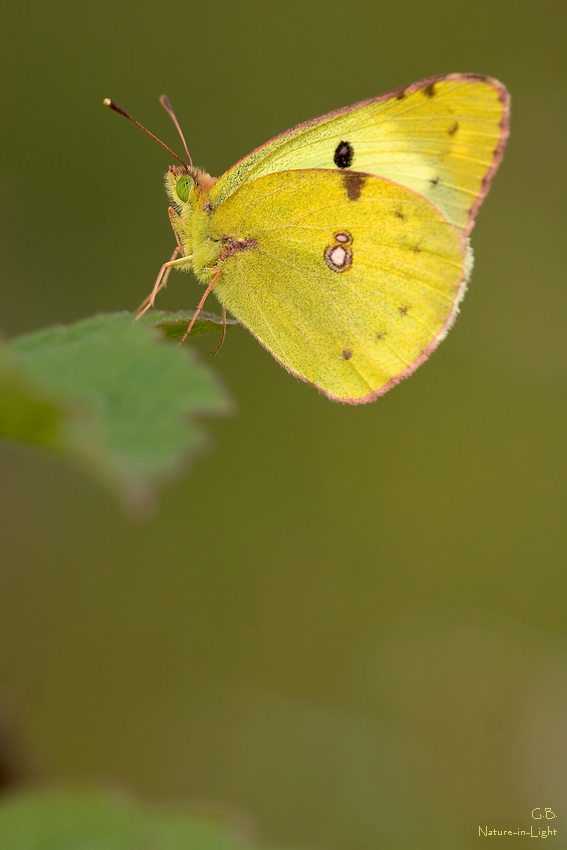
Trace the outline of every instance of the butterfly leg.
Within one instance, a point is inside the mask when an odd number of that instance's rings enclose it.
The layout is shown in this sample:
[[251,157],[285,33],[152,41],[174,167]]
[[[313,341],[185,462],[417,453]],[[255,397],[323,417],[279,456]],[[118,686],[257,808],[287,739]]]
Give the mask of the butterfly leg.
[[179,344],[180,345],[182,344],[190,333],[199,315],[202,310],[206,300],[221,274],[221,268],[217,269],[211,282],[208,286],[196,310],[186,331]]
[[176,241],[183,255],[191,254],[191,235],[187,230],[187,228],[181,216],[170,206],[168,209],[168,215]]
[[226,335],[226,326],[227,328],[226,319],[226,309],[224,306],[222,309],[222,319],[223,323],[221,339],[220,339],[219,343],[213,352],[211,352],[212,356],[215,356],[223,345]]
[[139,307],[136,317],[136,321],[142,317],[147,311],[154,306],[155,299],[158,292],[166,286],[167,280],[171,269],[177,267],[183,267],[183,265],[191,265],[191,259],[186,257],[176,258],[181,249],[177,245],[170,260],[162,265],[151,293],[142,303]]

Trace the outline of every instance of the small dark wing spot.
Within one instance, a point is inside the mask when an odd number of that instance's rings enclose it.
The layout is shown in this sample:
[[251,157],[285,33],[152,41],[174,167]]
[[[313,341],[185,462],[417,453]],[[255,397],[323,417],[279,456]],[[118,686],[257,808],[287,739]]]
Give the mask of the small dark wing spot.
[[400,100],[404,98],[406,94],[406,93],[405,89],[399,89],[396,93],[395,95],[396,99]]
[[347,141],[340,141],[335,150],[333,159],[335,164],[338,168],[349,168],[353,162],[354,152],[352,145]]
[[414,245],[416,246],[412,246],[412,250],[416,253],[419,253],[421,249],[420,248],[418,245]]
[[400,306],[399,311],[400,315],[402,316],[406,315],[409,310],[409,306],[407,305],[405,305],[401,307]]
[[347,360],[351,359],[352,355],[352,351],[348,349],[343,349],[342,354],[343,360]]
[[454,136],[457,131],[459,127],[459,123],[456,121],[452,127],[447,131],[450,136]]
[[378,332],[376,335],[376,339],[379,340],[385,339],[384,338],[386,334],[385,333],[385,332]]
[[432,186],[435,186],[439,184],[440,178],[438,175],[436,178],[432,179],[430,179],[430,182]]
[[405,216],[401,210],[397,209],[394,213],[396,217],[397,217],[402,220],[405,220]]
[[435,94],[435,83],[430,83],[422,89],[424,95],[430,98],[432,98]]
[[361,194],[363,186],[366,181],[366,177],[357,173],[350,172],[344,174],[343,183],[345,189],[349,200],[353,201],[358,200]]

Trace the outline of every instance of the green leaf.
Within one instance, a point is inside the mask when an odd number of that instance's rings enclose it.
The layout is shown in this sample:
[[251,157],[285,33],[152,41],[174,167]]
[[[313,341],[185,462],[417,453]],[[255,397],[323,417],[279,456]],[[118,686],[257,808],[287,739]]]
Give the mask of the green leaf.
[[62,426],[63,414],[61,407],[55,404],[42,394],[40,388],[35,386],[7,346],[0,345],[0,435],[8,438],[21,440],[34,444],[54,448],[60,446],[60,434]]
[[[205,444],[205,433],[196,420],[199,416],[226,413],[230,408],[228,398],[211,371],[199,362],[190,348],[165,345],[160,331],[149,322],[133,323],[131,313],[96,316],[68,327],[53,327],[15,339],[0,349],[0,436],[27,441],[62,452],[112,486],[132,505],[142,505],[159,482],[176,474]],[[165,313],[158,321],[170,321]]]
[[[144,315],[142,320],[161,329],[164,334],[168,339],[179,340],[183,337],[195,311],[181,311],[173,313],[166,313],[162,311],[153,311]],[[222,332],[223,322],[222,318],[211,313],[201,312],[191,331],[191,336],[200,335],[212,332]],[[237,324],[236,320],[226,318],[226,329]]]
[[209,819],[146,806],[142,807],[123,799],[76,792],[51,792],[28,793],[5,799],[0,806],[0,847],[10,850],[251,850],[251,845],[232,833],[226,826]]

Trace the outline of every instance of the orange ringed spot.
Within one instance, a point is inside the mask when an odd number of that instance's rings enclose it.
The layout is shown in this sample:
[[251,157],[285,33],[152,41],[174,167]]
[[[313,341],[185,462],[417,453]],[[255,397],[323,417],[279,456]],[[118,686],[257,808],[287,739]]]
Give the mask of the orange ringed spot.
[[352,262],[352,255],[344,246],[339,244],[339,245],[330,246],[326,248],[324,254],[325,262],[332,271],[337,272],[343,272],[351,266]]

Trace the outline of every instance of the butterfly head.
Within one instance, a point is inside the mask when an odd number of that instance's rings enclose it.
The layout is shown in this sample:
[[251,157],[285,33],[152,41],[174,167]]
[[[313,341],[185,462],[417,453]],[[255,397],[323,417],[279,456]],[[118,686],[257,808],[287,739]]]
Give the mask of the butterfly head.
[[171,165],[165,177],[166,190],[174,208],[180,211],[188,206],[194,208],[199,200],[206,200],[209,190],[217,180],[203,170],[192,167],[182,167]]

